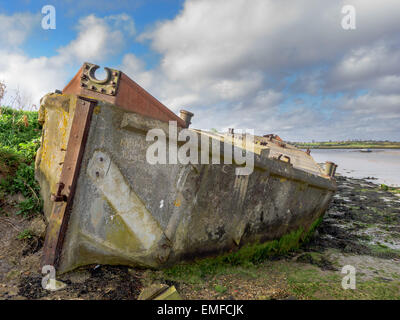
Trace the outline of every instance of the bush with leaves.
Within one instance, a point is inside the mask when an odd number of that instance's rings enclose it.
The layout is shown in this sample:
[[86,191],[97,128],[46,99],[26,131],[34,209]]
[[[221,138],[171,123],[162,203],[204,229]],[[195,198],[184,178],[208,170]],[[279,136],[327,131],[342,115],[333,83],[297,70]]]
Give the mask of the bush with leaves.
[[0,107],[0,206],[6,195],[19,193],[23,195],[25,200],[17,204],[18,209],[17,213],[25,216],[29,216],[42,211],[42,201],[39,195],[39,186],[34,177],[34,161],[37,150],[39,147],[39,140],[41,133],[40,127],[37,120],[38,116],[37,112],[16,110],[8,107]]

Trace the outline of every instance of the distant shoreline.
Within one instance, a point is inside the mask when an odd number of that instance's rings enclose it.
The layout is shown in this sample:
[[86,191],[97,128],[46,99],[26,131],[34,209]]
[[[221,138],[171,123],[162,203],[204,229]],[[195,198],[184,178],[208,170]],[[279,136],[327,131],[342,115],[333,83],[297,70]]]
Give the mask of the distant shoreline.
[[398,146],[340,146],[336,145],[330,146],[318,146],[300,145],[296,144],[297,147],[303,149],[307,149],[305,148],[312,149],[361,149],[400,149],[400,145]]
[[341,142],[333,141],[326,142],[295,142],[291,143],[299,148],[320,149],[400,149],[400,142],[388,141],[345,141]]

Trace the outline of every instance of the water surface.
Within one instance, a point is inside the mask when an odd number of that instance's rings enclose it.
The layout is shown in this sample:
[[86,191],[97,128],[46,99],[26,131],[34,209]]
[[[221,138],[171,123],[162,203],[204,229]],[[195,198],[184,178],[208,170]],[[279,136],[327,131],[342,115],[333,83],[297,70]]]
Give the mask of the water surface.
[[380,184],[382,183],[391,186],[396,186],[400,187],[400,149],[371,149],[373,152],[360,152],[360,150],[354,149],[311,149],[311,154],[316,162],[320,163],[327,161],[331,161],[338,164],[337,172],[348,177],[361,178],[373,177],[378,179],[372,181]]

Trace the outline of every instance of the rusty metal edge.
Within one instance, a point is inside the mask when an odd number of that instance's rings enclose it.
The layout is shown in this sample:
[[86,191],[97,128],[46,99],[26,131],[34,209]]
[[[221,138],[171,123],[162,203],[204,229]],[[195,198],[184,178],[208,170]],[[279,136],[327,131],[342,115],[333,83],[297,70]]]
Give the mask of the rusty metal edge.
[[57,268],[59,264],[59,259],[62,252],[63,243],[65,238],[74,197],[78,177],[89,132],[90,124],[94,108],[98,102],[96,100],[81,96],[77,96],[76,107],[68,142],[59,184],[64,184],[65,188],[60,191],[64,200],[54,202],[47,230],[46,235],[41,262],[41,266],[50,265]]

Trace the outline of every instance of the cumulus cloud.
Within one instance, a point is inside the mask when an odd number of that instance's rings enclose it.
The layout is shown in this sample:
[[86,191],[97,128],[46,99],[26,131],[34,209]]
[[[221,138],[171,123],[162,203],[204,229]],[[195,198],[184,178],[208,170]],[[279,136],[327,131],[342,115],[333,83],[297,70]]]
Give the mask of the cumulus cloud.
[[327,87],[331,90],[357,89],[365,87],[374,87],[378,83],[381,90],[386,90],[385,86],[392,87],[392,81],[396,81],[396,75],[400,74],[400,50],[397,46],[384,42],[373,45],[357,48],[351,51],[331,69],[327,83]]
[[[3,103],[18,107],[29,107],[32,105],[38,105],[40,98],[49,91],[62,88],[65,80],[66,72],[62,65],[53,59],[45,57],[37,58],[30,58],[21,53],[0,51],[0,79],[6,83],[7,87],[7,93]],[[14,102],[16,94],[20,94],[20,98]],[[14,105],[16,103],[19,105]]]
[[78,37],[70,42],[67,46],[58,49],[60,58],[67,60],[74,59],[78,61],[103,61],[108,57],[119,52],[122,48],[124,44],[124,35],[121,29],[126,31],[132,36],[135,32],[133,21],[128,15],[116,15],[104,18],[99,18],[94,15],[90,15],[79,20],[79,23],[77,27],[78,32]]
[[347,100],[341,108],[345,110],[351,110],[354,114],[359,115],[372,115],[374,118],[374,120],[381,119],[400,119],[400,94],[382,95],[366,94],[359,97]]
[[[101,18],[91,15],[82,18],[77,27],[77,37],[59,50],[56,56],[32,59],[17,51],[0,51],[0,79],[6,78],[14,85],[21,85],[37,99],[44,93],[63,86],[67,80],[67,67],[77,69],[82,61],[106,62],[124,49],[124,43],[134,37],[159,55],[160,63],[151,69],[133,52],[126,52],[118,67],[174,111],[184,108],[194,112],[193,127],[225,129],[230,127],[255,129],[259,133],[274,132],[289,140],[333,139],[359,138],[400,139],[399,103],[400,95],[400,40],[398,36],[400,4],[398,0],[369,1],[361,0],[322,1],[318,0],[229,0],[186,0],[181,11],[173,18],[157,22],[143,33],[136,36],[135,24],[130,16],[123,14]],[[341,25],[343,15],[341,10],[344,5],[354,5],[357,16],[356,30],[344,30]],[[20,80],[20,73],[26,73],[25,77]],[[4,59],[9,59],[10,63],[3,63]],[[14,45],[21,45],[21,40]]]
[[8,16],[0,13],[0,24],[1,28],[0,37],[0,46],[4,48],[4,47],[13,48],[17,47],[23,43],[35,28],[35,25],[39,25],[40,21],[40,15],[36,15],[29,13],[18,13]]
[[[152,48],[163,55],[162,67],[172,79],[187,78],[191,73],[197,76],[208,75],[219,76],[230,75],[243,69],[263,69],[269,72],[300,68],[319,62],[333,61],[350,49],[367,44],[393,31],[392,37],[396,36],[395,31],[398,27],[398,12],[400,5],[399,1],[387,0],[383,2],[363,1],[332,1],[328,3],[315,0],[282,1],[256,0],[250,2],[243,0],[222,1],[208,0],[186,1],[183,9],[177,17],[160,23],[152,30],[141,35],[138,39],[151,41]],[[344,31],[341,26],[341,9],[344,4],[354,4],[358,14],[358,29],[351,32]]]
[[[221,129],[229,125],[250,126],[256,130],[275,131],[292,139],[297,135],[299,139],[323,136],[333,138],[345,135],[357,138],[368,138],[370,133],[365,127],[373,124],[370,115],[379,110],[390,110],[397,114],[400,72],[400,41],[398,37],[400,2],[396,0],[372,1],[355,0],[322,2],[317,0],[276,1],[268,0],[247,1],[243,0],[220,1],[216,0],[187,0],[179,14],[172,19],[159,22],[146,32],[138,36],[139,41],[146,42],[161,56],[160,65],[152,70],[146,70],[143,63],[136,61],[135,66],[140,65],[140,69],[134,68],[124,61],[122,68],[135,79],[145,78],[145,88],[152,92],[175,111],[185,104],[196,113],[193,122],[194,127],[207,125]],[[357,16],[357,30],[345,31],[340,24],[343,16],[341,10],[344,5],[354,5]],[[266,92],[280,94],[280,102],[276,103],[265,102],[260,111],[256,98]],[[320,98],[319,107],[312,105],[306,95]],[[396,139],[400,139],[400,125],[395,123],[398,133],[386,131]],[[288,101],[298,101],[287,108]],[[209,121],[202,121],[204,115]]]
[[[99,63],[121,51],[124,44],[124,39],[131,37],[135,33],[134,24],[132,18],[124,14],[101,18],[91,15],[81,18],[77,26],[77,37],[65,46],[58,49],[58,54],[48,57],[31,58],[25,54],[18,48],[13,49],[9,47],[0,51],[0,79],[6,82],[8,89],[8,93],[4,101],[10,103],[17,91],[23,95],[21,103],[26,106],[33,104],[38,105],[40,98],[45,94],[56,89],[62,89],[65,85],[71,75],[70,69],[77,70],[84,60]],[[26,37],[21,37],[17,44],[21,45]]]

